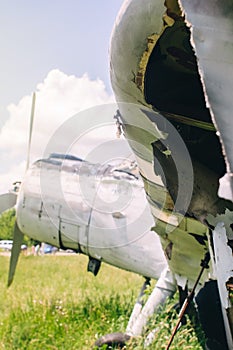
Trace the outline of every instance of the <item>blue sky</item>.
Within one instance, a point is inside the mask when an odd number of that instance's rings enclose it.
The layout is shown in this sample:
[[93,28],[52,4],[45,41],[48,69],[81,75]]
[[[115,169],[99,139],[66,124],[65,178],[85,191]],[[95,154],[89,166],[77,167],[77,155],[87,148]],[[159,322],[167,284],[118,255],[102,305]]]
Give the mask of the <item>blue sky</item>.
[[11,103],[17,103],[23,95],[29,94],[35,89],[36,85],[44,79],[50,70],[57,68],[67,74],[72,74],[79,76],[86,72],[91,79],[101,78],[110,92],[110,86],[108,68],[108,51],[109,39],[115,18],[123,0],[87,0],[83,1],[77,0],[52,0],[48,1],[42,0],[33,1],[25,0],[15,0],[5,2],[0,7],[0,41],[1,51],[0,74],[2,83],[0,85],[0,128],[7,117],[6,106]]
[[[37,95],[36,104],[35,122],[31,155],[32,162],[43,155],[43,149],[57,128],[75,113],[99,104],[111,103],[113,99],[109,76],[109,62],[108,51],[111,32],[118,12],[123,2],[122,0],[102,0],[98,1],[90,0],[81,1],[77,0],[39,0],[35,1],[23,0],[10,0],[0,4],[0,45],[1,49],[0,72],[1,81],[0,92],[0,193],[7,191],[14,180],[21,179],[25,171],[29,120],[32,92],[35,91]],[[102,131],[103,137],[107,135]]]

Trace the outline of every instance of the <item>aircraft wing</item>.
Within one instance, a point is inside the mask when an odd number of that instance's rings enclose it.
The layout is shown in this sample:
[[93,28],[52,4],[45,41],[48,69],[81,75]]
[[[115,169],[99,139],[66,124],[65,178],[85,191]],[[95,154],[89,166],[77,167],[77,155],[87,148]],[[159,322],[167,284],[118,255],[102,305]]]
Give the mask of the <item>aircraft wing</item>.
[[11,192],[4,194],[0,195],[0,214],[7,210],[8,209],[12,208],[16,204],[17,196],[15,193],[9,193]]

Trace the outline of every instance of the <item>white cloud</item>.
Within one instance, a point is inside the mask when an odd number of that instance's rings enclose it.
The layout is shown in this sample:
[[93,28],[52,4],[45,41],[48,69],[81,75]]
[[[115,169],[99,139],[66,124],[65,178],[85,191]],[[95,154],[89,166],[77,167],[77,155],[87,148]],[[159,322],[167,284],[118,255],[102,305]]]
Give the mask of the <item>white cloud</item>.
[[[97,105],[114,102],[113,97],[108,94],[102,81],[98,79],[91,81],[86,73],[81,77],[69,76],[62,72],[56,69],[49,72],[45,80],[37,85],[36,94],[35,120],[33,131],[31,155],[31,161],[35,160],[43,155],[44,148],[50,138],[57,128],[72,116],[78,112]],[[11,186],[12,181],[18,180],[22,175],[26,158],[32,97],[30,96],[24,96],[17,105],[13,104],[9,105],[8,109],[10,116],[0,132],[0,152],[1,172],[0,192],[6,192]]]
[[26,161],[24,161],[14,164],[13,163],[9,165],[9,167],[8,171],[1,173],[0,192],[0,193],[4,193],[9,192],[7,191],[14,188],[13,183],[18,181],[22,181],[23,176],[24,176],[26,165]]

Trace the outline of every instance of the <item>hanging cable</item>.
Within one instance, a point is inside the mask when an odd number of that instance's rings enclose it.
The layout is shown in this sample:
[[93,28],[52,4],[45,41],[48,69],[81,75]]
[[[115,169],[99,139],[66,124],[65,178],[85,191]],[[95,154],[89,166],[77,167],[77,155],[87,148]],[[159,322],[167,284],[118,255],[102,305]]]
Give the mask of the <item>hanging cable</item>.
[[183,317],[188,307],[192,301],[194,297],[196,288],[205,269],[209,268],[208,264],[210,260],[210,254],[208,251],[205,255],[204,259],[201,262],[201,270],[195,283],[193,288],[190,293],[185,300],[178,316],[178,321],[173,331],[168,344],[166,348],[166,350],[169,350],[180,324]]

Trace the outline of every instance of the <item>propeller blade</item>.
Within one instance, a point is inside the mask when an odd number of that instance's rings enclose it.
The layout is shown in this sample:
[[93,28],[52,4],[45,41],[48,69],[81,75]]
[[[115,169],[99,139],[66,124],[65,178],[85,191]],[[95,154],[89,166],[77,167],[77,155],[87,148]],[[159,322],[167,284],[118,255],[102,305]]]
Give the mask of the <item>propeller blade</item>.
[[[11,251],[10,266],[8,278],[8,287],[10,286],[13,281],[14,276],[19,256],[21,251],[21,247],[23,240],[24,235],[23,234],[20,230],[17,223],[17,220],[16,220],[13,237],[13,246]],[[31,114],[30,119],[30,124],[29,135],[28,144],[27,157],[26,170],[28,169],[30,162],[30,156],[31,146],[32,134],[34,118],[35,107],[36,95],[34,91],[32,98]]]
[[17,198],[17,194],[13,193],[6,193],[1,195],[0,196],[0,214],[9,209],[13,207],[16,203]]
[[17,221],[16,221],[14,229],[13,240],[13,246],[11,251],[10,266],[8,278],[8,287],[10,286],[13,281],[14,276],[18,260],[21,251],[21,247],[23,240],[24,235],[23,234],[20,230],[17,224]]
[[31,110],[30,123],[29,138],[28,142],[27,159],[26,170],[28,169],[30,162],[30,154],[31,146],[32,134],[34,118],[35,106],[36,96],[35,92],[33,93],[32,102]]

